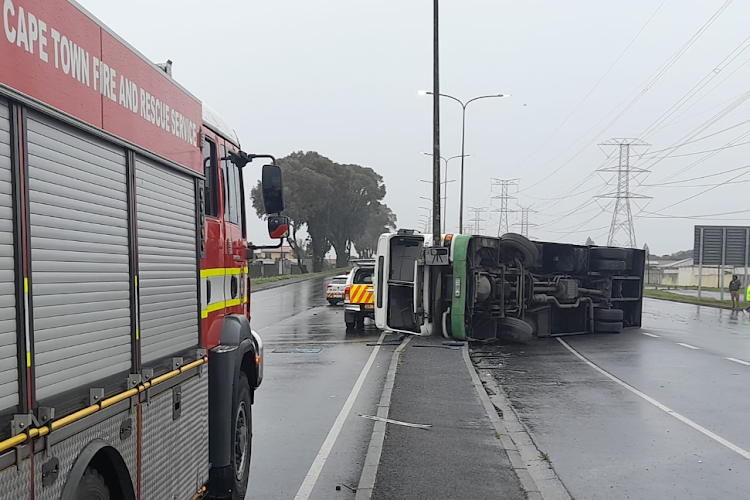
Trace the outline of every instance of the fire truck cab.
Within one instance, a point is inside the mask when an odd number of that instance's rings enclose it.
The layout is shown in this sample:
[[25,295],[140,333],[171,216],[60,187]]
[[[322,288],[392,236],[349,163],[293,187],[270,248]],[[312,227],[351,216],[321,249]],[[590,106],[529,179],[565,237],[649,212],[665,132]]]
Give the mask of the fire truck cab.
[[143,499],[243,498],[248,488],[254,394],[263,377],[263,343],[250,326],[250,282],[247,265],[249,254],[243,180],[259,157],[271,160],[262,169],[262,191],[272,238],[284,238],[289,220],[279,214],[283,209],[281,173],[272,156],[243,153],[237,134],[221,117],[171,78],[171,63],[160,67],[151,63],[73,0],[3,0],[0,4],[0,264],[0,473],[1,497],[8,500]]

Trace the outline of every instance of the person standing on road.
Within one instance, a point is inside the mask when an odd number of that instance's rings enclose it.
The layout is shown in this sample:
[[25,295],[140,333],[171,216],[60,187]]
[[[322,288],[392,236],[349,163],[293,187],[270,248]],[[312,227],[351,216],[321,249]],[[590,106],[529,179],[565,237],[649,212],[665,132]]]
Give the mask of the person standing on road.
[[731,297],[733,309],[739,309],[739,290],[743,287],[737,275],[733,275],[733,277],[729,285],[729,289]]

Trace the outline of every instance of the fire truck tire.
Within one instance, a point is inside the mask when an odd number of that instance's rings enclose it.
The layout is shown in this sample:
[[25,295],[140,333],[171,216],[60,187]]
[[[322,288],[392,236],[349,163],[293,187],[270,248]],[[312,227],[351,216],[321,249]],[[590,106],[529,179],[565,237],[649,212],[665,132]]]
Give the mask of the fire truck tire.
[[523,235],[512,233],[507,233],[500,237],[502,243],[501,250],[501,255],[504,260],[509,261],[517,256],[522,264],[530,266],[538,257],[538,250],[535,244]]
[[624,271],[626,268],[626,262],[622,260],[591,260],[591,269],[595,271]]
[[612,333],[617,334],[622,332],[623,326],[623,322],[616,322],[594,321],[594,328],[595,332],[600,333]]
[[594,316],[595,320],[603,322],[621,322],[623,319],[623,310],[619,309],[594,309]]
[[111,500],[110,491],[104,478],[97,469],[91,467],[87,467],[84,474],[81,478],[77,488],[75,498],[83,500]]
[[532,339],[533,333],[533,329],[531,325],[520,319],[509,317],[498,319],[498,330],[497,337],[501,340],[509,340],[513,342],[523,343],[528,342]]
[[244,373],[240,373],[238,381],[236,397],[233,410],[233,458],[231,464],[234,475],[234,485],[232,495],[232,500],[244,500],[247,491],[252,445],[252,419],[250,386],[247,377]]

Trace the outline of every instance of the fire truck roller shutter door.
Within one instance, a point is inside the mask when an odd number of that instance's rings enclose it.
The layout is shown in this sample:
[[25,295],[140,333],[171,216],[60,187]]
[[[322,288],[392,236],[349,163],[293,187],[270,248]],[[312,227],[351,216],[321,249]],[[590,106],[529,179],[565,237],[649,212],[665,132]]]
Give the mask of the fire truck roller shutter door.
[[76,388],[89,387],[96,381],[128,371],[131,367],[131,336],[126,178],[126,163],[124,151],[106,142],[43,115],[29,111],[27,117],[27,145],[30,228],[33,336],[34,362],[37,400]]
[[9,108],[6,102],[0,99],[0,411],[16,406],[18,402],[18,359],[16,329],[15,277],[14,268],[15,261],[14,252],[13,212],[11,179],[10,118]]
[[193,179],[176,171],[168,169],[142,157],[136,157],[136,198],[140,309],[140,331],[142,362],[147,363],[185,351],[199,344],[198,289],[196,231],[196,197]]

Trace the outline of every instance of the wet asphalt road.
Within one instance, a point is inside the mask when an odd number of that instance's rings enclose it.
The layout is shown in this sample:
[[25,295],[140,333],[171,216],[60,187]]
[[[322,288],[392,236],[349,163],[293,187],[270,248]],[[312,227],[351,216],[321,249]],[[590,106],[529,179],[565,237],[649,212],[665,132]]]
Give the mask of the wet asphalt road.
[[[378,341],[379,334],[369,322],[364,332],[347,333],[344,324],[342,306],[331,307],[326,303],[324,291],[328,278],[319,278],[253,293],[251,297],[252,325],[262,336],[266,347],[264,380],[257,392],[253,413],[253,448],[248,499],[287,500],[295,498],[374,348],[366,344]],[[308,498],[315,500],[353,499],[359,479],[373,426],[372,421],[359,417],[357,413],[374,415],[394,346],[382,346],[376,356],[368,375]],[[300,348],[321,350],[317,352],[280,352]]]
[[647,299],[644,305],[644,328],[617,334],[565,338],[570,347],[606,374],[585,363],[557,340],[545,340],[521,347],[503,347],[492,372],[504,387],[524,423],[528,426],[539,449],[548,454],[558,475],[575,499],[747,499],[750,493],[750,315],[725,310]]

